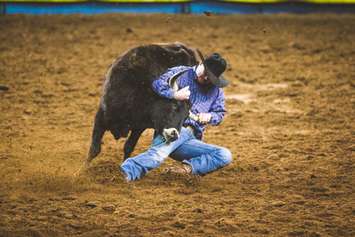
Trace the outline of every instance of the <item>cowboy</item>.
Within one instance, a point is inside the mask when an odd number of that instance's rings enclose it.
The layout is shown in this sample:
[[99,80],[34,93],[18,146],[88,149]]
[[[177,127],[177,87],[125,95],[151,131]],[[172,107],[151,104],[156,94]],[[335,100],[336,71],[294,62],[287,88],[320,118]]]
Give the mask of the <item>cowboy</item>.
[[[190,100],[191,106],[191,116],[184,121],[183,126],[177,140],[168,143],[163,136],[159,135],[155,136],[149,149],[142,153],[123,162],[120,168],[127,181],[137,180],[141,178],[150,170],[159,167],[162,162],[169,156],[178,161],[182,162],[182,167],[178,172],[183,173],[197,175],[203,175],[216,170],[229,164],[232,160],[232,154],[228,149],[223,147],[206,143],[201,140],[205,129],[206,125],[219,125],[223,119],[225,113],[224,96],[222,88],[228,85],[228,81],[223,78],[222,74],[225,70],[227,64],[225,59],[221,57],[218,53],[214,53],[199,64],[194,66],[178,66],[169,69],[156,80],[152,84],[152,89],[160,96],[171,99],[180,100]],[[173,90],[170,85],[171,80],[175,80],[179,90]]]

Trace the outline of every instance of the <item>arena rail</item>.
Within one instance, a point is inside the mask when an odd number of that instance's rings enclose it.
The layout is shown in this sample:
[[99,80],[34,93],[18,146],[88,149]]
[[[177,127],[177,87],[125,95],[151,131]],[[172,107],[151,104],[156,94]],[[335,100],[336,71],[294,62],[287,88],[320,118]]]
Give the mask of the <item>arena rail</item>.
[[340,13],[355,13],[355,0],[213,0],[206,0],[204,1],[198,0],[193,1],[185,0],[95,0],[0,0],[0,14],[89,14],[112,13],[140,13],[144,14],[159,13],[163,13],[174,14],[178,13],[193,14],[253,14],[292,13],[321,13],[325,12]]

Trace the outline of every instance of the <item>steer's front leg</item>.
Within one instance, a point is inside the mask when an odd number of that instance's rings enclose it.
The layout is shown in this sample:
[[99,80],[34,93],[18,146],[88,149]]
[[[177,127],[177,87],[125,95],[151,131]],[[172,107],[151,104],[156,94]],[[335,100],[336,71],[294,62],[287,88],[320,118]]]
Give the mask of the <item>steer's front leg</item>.
[[124,160],[126,160],[130,155],[133,151],[138,141],[140,136],[143,132],[146,129],[135,129],[137,130],[132,130],[128,138],[125,143],[124,148]]

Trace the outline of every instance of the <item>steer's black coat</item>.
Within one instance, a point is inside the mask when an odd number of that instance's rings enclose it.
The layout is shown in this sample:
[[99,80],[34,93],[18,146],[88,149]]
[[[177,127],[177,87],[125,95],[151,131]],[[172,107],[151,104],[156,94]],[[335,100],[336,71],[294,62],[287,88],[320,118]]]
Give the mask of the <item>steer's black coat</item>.
[[101,152],[101,141],[104,133],[108,130],[114,135],[115,139],[122,137],[126,137],[131,130],[130,135],[125,144],[124,149],[124,158],[127,158],[133,150],[142,132],[147,128],[154,128],[157,133],[162,133],[163,128],[176,128],[180,130],[183,120],[188,116],[189,106],[187,102],[180,102],[162,98],[156,95],[151,88],[152,81],[156,79],[170,67],[181,65],[194,65],[198,63],[200,53],[196,50],[189,48],[182,44],[178,43],[172,44],[159,44],[140,46],[130,50],[115,60],[108,70],[101,99],[99,108],[95,118],[95,122],[92,137],[92,142],[88,156],[89,162]]

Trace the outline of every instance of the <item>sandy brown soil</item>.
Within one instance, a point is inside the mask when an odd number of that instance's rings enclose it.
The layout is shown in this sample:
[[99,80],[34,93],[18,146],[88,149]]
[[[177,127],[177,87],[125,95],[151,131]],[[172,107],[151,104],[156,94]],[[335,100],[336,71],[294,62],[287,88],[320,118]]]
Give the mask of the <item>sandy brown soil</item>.
[[[264,16],[159,16],[100,15],[95,16],[0,16],[0,85],[8,85],[9,91],[0,91],[0,236],[313,236],[355,236],[354,160],[355,44],[355,16],[339,15],[290,16],[286,15]],[[199,179],[163,173],[165,167],[178,164],[170,159],[160,168],[151,172],[142,180],[128,184],[122,181],[118,173],[118,167],[122,160],[123,139],[117,142],[107,133],[104,139],[103,152],[93,163],[87,172],[76,178],[72,176],[86,158],[94,116],[99,100],[104,73],[113,59],[130,47],[145,43],[180,41],[199,48],[206,54],[217,51],[226,57],[230,64],[226,75],[233,83],[226,89],[228,114],[220,127],[209,127],[204,141],[225,146],[231,149],[235,161],[230,166]],[[145,150],[149,144],[152,131],[147,131],[140,140],[135,155]]]

